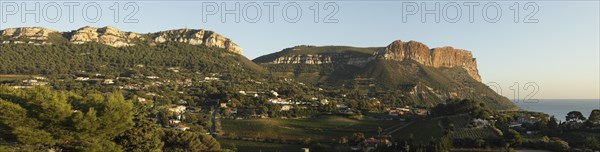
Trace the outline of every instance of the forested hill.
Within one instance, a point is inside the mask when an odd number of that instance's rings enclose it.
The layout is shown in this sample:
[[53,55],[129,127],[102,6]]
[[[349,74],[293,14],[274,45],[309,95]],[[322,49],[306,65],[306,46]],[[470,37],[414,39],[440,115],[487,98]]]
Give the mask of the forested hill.
[[393,102],[404,102],[417,103],[421,105],[435,105],[454,98],[469,99],[480,101],[497,109],[516,109],[516,107],[509,99],[498,94],[481,82],[481,78],[478,73],[477,64],[475,59],[470,51],[450,47],[430,48],[425,44],[415,41],[404,42],[397,40],[385,47],[375,47],[365,48],[341,46],[298,46],[282,50],[282,51],[259,57],[253,60],[268,69],[274,74],[295,78],[306,83],[338,88],[343,87],[355,90],[368,90],[369,93],[384,96]]
[[76,30],[64,32],[38,27],[31,27],[9,28],[0,31],[0,39],[3,44],[21,44],[25,43],[35,45],[43,45],[62,44],[67,43],[74,44],[97,43],[114,47],[124,47],[140,45],[150,45],[152,46],[168,42],[179,42],[193,45],[213,47],[225,49],[229,52],[242,55],[242,49],[231,40],[215,32],[201,29],[177,29],[144,34],[122,31],[116,28],[110,26],[98,28],[87,26]]
[[102,73],[113,76],[137,74],[154,75],[161,76],[169,68],[175,68],[185,70],[191,73],[197,72],[208,73],[217,73],[226,74],[232,76],[239,76],[263,73],[264,69],[241,55],[226,52],[220,48],[201,46],[196,46],[183,43],[170,42],[154,46],[144,45],[117,48],[96,43],[80,44],[48,45],[36,45],[22,44],[0,45],[0,62],[3,63],[0,67],[0,74],[37,74],[50,75],[71,74],[83,71]]
[[[324,89],[340,93],[340,90],[362,92],[357,98],[362,99],[367,97],[380,98],[394,104],[405,105],[433,106],[453,98],[478,100],[498,109],[513,109],[517,108],[508,99],[498,94],[482,83],[478,71],[476,61],[470,51],[455,49],[451,47],[431,48],[419,42],[413,41],[406,42],[396,41],[385,47],[362,48],[345,46],[327,46],[323,47],[305,46],[292,47],[279,52],[264,56],[251,61],[241,55],[241,48],[230,40],[211,31],[186,29],[164,31],[146,34],[121,31],[111,27],[98,28],[84,27],[70,32],[60,32],[42,28],[13,28],[0,31],[0,55],[0,74],[17,74],[53,76],[59,76],[59,80],[99,74],[108,79],[154,77],[166,78],[164,81],[194,79],[192,81],[219,78],[227,81],[229,87],[244,81],[251,83],[252,87],[219,89],[234,92],[246,90],[261,92],[273,90],[287,81],[303,85],[296,88]],[[282,78],[284,82],[273,81],[275,77]],[[310,95],[306,95],[300,99],[311,99]],[[260,84],[264,82],[277,84]]]

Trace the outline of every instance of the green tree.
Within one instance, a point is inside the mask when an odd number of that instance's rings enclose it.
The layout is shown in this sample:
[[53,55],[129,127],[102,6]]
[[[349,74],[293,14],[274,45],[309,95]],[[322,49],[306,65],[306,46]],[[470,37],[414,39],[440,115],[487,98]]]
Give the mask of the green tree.
[[126,131],[120,136],[116,138],[117,143],[123,146],[125,151],[140,152],[158,152],[162,150],[164,144],[161,138],[164,136],[163,129],[156,123],[155,119],[147,118],[147,115],[143,113],[138,114],[134,120],[135,124],[131,129]]
[[544,130],[548,129],[548,125],[549,121],[548,119],[543,118],[539,121],[534,123],[534,126],[536,130]]
[[600,109],[593,109],[588,118],[588,122],[589,121],[594,124],[600,124]]
[[477,139],[475,142],[475,146],[478,147],[483,147],[484,146],[486,141],[483,139]]
[[266,106],[262,106],[261,105],[260,110],[261,115],[267,115],[269,111],[269,110]]
[[70,145],[64,150],[68,151],[72,151],[91,152],[118,152],[123,151],[121,146],[109,140],[105,139],[96,138],[90,137],[85,137],[87,138],[82,138],[77,140]]
[[99,128],[99,134],[109,137],[113,137],[120,134],[134,126],[133,117],[133,104],[130,102],[125,100],[121,93],[114,93],[109,95],[106,101],[100,117],[99,118],[100,127]]
[[17,140],[21,143],[29,145],[54,145],[55,141],[52,136],[52,134],[47,132],[43,130],[33,129],[33,128],[22,126],[24,127],[18,127],[14,128],[13,133],[17,138]]
[[125,100],[121,93],[114,93],[105,95],[91,94],[86,97],[82,97],[70,92],[60,91],[54,91],[44,87],[37,87],[33,89],[21,90],[0,86],[0,136],[0,141],[4,141],[10,143],[15,143],[20,147],[34,147],[32,151],[37,151],[35,147],[46,147],[46,149],[52,147],[60,147],[67,151],[121,151],[122,147],[113,142],[114,138],[133,126],[131,102]]
[[547,124],[547,128],[550,129],[558,129],[559,127],[559,125],[557,121],[559,121],[553,116],[551,116]]
[[581,112],[577,111],[572,111],[566,114],[568,115],[564,116],[566,117],[566,121],[572,121],[576,122],[585,121],[586,119]]
[[503,136],[504,136],[505,145],[506,147],[504,148],[508,148],[519,144],[522,142],[522,137],[521,139],[520,133],[515,130],[511,129],[510,129],[506,132],[505,132]]
[[353,136],[352,134],[350,141],[351,139],[351,142],[355,144],[363,142],[366,139],[363,133],[361,132],[355,132],[357,133],[353,133]]
[[181,131],[173,130],[166,130],[164,139],[165,145],[163,149],[164,151],[169,152],[192,151],[219,151],[220,147],[219,143],[212,137],[200,132]]
[[346,136],[342,136],[344,137],[340,137],[340,139],[338,141],[339,144],[347,144],[348,142],[348,137]]

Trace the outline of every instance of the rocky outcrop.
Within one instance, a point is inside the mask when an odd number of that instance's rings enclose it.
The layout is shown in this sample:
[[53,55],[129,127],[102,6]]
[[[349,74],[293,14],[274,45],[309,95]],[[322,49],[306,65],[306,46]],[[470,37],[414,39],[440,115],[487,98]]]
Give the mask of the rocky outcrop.
[[1,36],[10,38],[11,40],[2,39],[2,44],[14,44],[27,43],[39,45],[42,44],[52,44],[50,43],[44,42],[49,39],[51,33],[59,33],[58,31],[50,30],[45,28],[37,27],[22,27],[20,28],[11,28],[0,31]]
[[23,27],[19,28],[11,28],[3,30],[0,32],[2,36],[6,36],[16,38],[23,38],[33,40],[46,40],[49,38],[49,34],[54,33],[58,33],[58,31],[50,30],[45,28],[37,27]]
[[207,31],[200,29],[201,30],[185,29],[181,29],[177,30],[172,30],[159,32],[151,34],[155,43],[163,43],[169,41],[179,42],[186,43],[194,45],[203,45],[211,47],[215,47],[227,49],[229,51],[238,54],[242,54],[242,50],[239,46],[229,39],[216,33],[212,31]]
[[[230,52],[242,55],[242,49],[231,40],[212,31],[188,29],[183,29],[164,31],[146,34],[142,34],[131,32],[125,32],[113,27],[96,28],[87,26],[70,32],[60,32],[43,28],[37,27],[9,28],[0,31],[1,35],[0,39],[4,44],[31,43],[36,43],[52,44],[49,42],[49,34],[54,33],[58,33],[74,44],[80,44],[92,42],[108,45],[114,47],[122,47],[133,46],[142,43],[146,43],[155,44],[169,42],[176,42],[187,43],[193,45],[201,45],[226,49]],[[148,42],[147,39],[153,40]],[[30,41],[22,41],[24,40],[32,40]]]
[[73,32],[70,39],[71,42],[77,44],[81,44],[89,42],[96,42],[114,47],[118,47],[133,46],[135,45],[134,41],[139,40],[144,40],[144,38],[139,34],[131,32],[124,32],[112,27],[95,28],[93,27],[83,27]]
[[397,40],[392,43],[386,47],[375,53],[375,57],[380,58],[387,60],[401,61],[408,60],[413,60],[426,66],[429,66],[437,68],[443,67],[450,68],[455,67],[459,67],[464,68],[471,77],[478,81],[482,81],[478,73],[476,61],[473,57],[471,52],[465,50],[455,49],[451,47],[447,47],[435,48],[431,49],[427,46],[419,42],[414,41],[404,42]]
[[300,55],[290,55],[282,56],[278,57],[271,61],[267,62],[263,62],[260,64],[333,64],[335,63],[353,65],[358,66],[362,66],[369,62],[369,58],[363,57],[359,57],[350,55],[336,54],[302,54]]
[[[476,61],[471,52],[465,50],[455,49],[451,47],[444,47],[431,49],[424,44],[415,41],[403,42],[398,40],[393,42],[386,47],[379,48],[371,54],[363,55],[356,55],[350,52],[331,51],[327,50],[314,53],[319,47],[307,47],[303,49],[292,48],[287,49],[272,57],[261,57],[256,59],[255,61],[262,64],[344,64],[362,67],[376,59],[380,59],[398,61],[413,60],[425,66],[440,68],[450,68],[459,67],[465,69],[469,76],[478,81],[481,81],[478,71]],[[295,53],[285,53],[287,52],[297,52]]]
[[368,57],[372,55],[378,48],[359,48],[344,46],[326,46],[322,47],[305,45],[301,45],[290,48],[287,48],[279,52],[259,57],[253,60],[254,61],[261,64],[346,64],[350,65],[361,66],[368,62]]
[[325,64],[332,63],[331,56],[317,55],[305,54],[307,55],[300,55],[284,56],[276,58],[274,61],[266,63],[269,64]]

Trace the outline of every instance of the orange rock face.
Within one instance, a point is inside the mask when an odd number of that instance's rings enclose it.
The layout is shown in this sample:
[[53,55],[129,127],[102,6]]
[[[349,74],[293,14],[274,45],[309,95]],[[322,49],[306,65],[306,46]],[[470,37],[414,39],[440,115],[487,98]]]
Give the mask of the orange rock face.
[[444,67],[447,68],[459,67],[464,68],[471,77],[478,81],[482,81],[478,73],[476,61],[473,57],[471,52],[466,50],[455,49],[451,47],[447,47],[435,48],[431,49],[427,46],[419,42],[414,41],[404,42],[397,40],[392,43],[386,47],[382,49],[375,54],[378,58],[382,58],[388,60],[400,61],[409,60],[413,60],[427,66],[438,68]]

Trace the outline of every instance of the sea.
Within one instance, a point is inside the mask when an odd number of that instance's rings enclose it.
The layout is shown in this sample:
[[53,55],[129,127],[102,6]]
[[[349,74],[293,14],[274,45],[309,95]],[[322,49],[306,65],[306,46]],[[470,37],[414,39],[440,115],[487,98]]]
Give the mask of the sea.
[[551,115],[550,116],[554,115],[556,119],[564,122],[566,114],[571,111],[579,111],[587,118],[590,114],[592,110],[596,109],[600,109],[600,99],[538,99],[538,102],[533,102],[513,101],[521,110],[541,112]]

